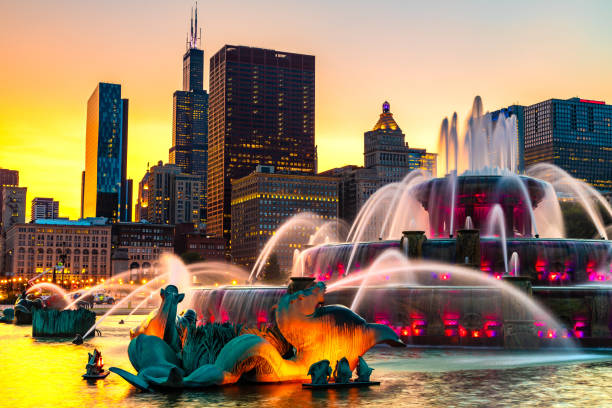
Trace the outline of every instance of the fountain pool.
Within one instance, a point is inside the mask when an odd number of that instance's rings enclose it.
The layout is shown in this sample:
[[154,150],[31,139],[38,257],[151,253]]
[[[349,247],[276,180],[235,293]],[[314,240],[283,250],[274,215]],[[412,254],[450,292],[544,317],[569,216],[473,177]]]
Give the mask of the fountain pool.
[[[0,339],[3,345],[0,360],[1,367],[11,367],[11,372],[1,375],[0,386],[4,392],[1,406],[41,406],[66,407],[85,406],[108,407],[154,407],[237,406],[353,406],[359,403],[374,406],[459,406],[516,404],[536,406],[562,404],[577,406],[599,406],[612,404],[608,386],[612,378],[612,353],[600,351],[570,354],[556,351],[526,352],[489,349],[436,348],[432,349],[411,348],[397,349],[382,346],[371,349],[365,357],[375,370],[373,375],[382,382],[381,386],[365,390],[303,391],[300,384],[244,385],[168,394],[139,392],[113,373],[104,381],[89,383],[81,378],[89,351],[95,347],[102,351],[105,365],[129,366],[127,351],[128,329],[141,321],[139,317],[111,316],[100,327],[104,336],[88,339],[82,348],[66,342],[32,340],[28,327],[10,325],[0,326]],[[54,363],[41,370],[41,361]],[[127,319],[127,325],[118,325],[119,319]]]

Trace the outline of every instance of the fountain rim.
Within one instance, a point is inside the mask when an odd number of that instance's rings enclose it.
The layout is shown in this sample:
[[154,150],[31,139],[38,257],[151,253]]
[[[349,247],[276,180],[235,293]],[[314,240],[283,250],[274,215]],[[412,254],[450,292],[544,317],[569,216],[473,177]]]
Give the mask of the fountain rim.
[[[549,237],[542,237],[538,238],[532,237],[514,237],[505,239],[508,242],[518,241],[543,242],[590,242],[597,243],[608,242],[612,243],[612,240],[599,239],[595,238],[571,238]],[[351,242],[331,243],[320,244],[320,245],[305,249],[303,252],[314,250],[321,248],[335,247],[342,246],[347,246],[351,247],[355,245],[380,244],[399,243],[401,236],[396,239],[374,240],[360,241],[356,243]],[[435,237],[431,238],[427,236],[427,241],[446,242],[455,242],[457,238],[441,237],[443,238]],[[502,238],[491,236],[486,236],[480,235],[480,241],[497,241]]]

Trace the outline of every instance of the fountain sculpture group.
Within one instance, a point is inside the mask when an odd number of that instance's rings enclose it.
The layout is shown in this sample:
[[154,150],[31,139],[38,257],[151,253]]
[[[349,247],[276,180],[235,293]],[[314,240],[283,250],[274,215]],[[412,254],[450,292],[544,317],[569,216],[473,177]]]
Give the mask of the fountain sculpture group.
[[337,364],[337,379],[344,382],[358,364],[360,357],[373,346],[380,343],[403,346],[395,332],[385,325],[368,323],[348,308],[337,305],[323,306],[325,289],[325,284],[312,282],[310,286],[300,289],[295,288],[283,296],[274,309],[276,330],[259,330],[255,328],[242,328],[227,324],[210,323],[198,326],[189,316],[195,316],[190,310],[177,315],[177,306],[183,299],[176,286],[170,285],[161,290],[162,304],[140,327],[131,332],[132,338],[128,348],[128,355],[137,375],[116,367],[109,368],[139,389],[148,390],[159,388],[195,388],[233,383],[241,379],[256,382],[273,382],[307,380],[309,370],[316,370],[316,364],[324,360],[342,362]]

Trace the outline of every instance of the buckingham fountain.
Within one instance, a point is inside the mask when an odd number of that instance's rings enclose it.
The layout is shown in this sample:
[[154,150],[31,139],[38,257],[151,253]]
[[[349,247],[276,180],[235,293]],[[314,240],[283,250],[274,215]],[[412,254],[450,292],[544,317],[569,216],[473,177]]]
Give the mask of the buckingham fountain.
[[[481,99],[477,97],[467,120],[463,140],[459,142],[456,115],[442,123],[439,144],[445,177],[433,178],[421,171],[412,172],[401,181],[382,186],[363,206],[346,236],[338,238],[340,227],[313,223],[318,239],[321,231],[336,231],[324,239],[301,243],[302,251],[295,254],[292,276],[308,277],[327,284],[326,302],[345,305],[367,320],[390,327],[404,343],[422,346],[480,346],[528,349],[551,347],[612,347],[612,290],[611,281],[612,244],[608,239],[602,215],[612,216],[612,210],[604,198],[591,187],[552,165],[538,165],[519,175],[517,130],[514,116],[494,118],[483,112]],[[272,308],[286,292],[285,288],[257,285],[266,259],[282,241],[277,235],[263,251],[245,286],[194,289],[192,304],[202,322],[234,322],[256,327],[268,327],[274,323]],[[571,197],[590,217],[599,234],[592,239],[566,239],[558,196]],[[301,214],[296,218],[302,228],[307,215]],[[290,220],[281,229],[292,229]]]

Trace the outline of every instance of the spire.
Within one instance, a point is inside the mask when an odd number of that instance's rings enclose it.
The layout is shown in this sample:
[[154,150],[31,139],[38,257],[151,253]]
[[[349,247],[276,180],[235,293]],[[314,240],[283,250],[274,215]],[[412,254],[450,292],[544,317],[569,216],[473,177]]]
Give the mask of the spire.
[[198,33],[198,19],[197,2],[195,2],[195,14],[194,11],[194,7],[191,8],[190,30],[190,34],[188,36],[187,46],[187,50],[197,48],[198,46],[198,41],[202,42],[201,41],[201,27]]
[[374,131],[381,130],[394,131],[399,130],[401,133],[401,130],[395,121],[391,112],[390,111],[390,105],[388,101],[385,101],[382,105],[382,113],[381,113],[378,121],[372,130]]

